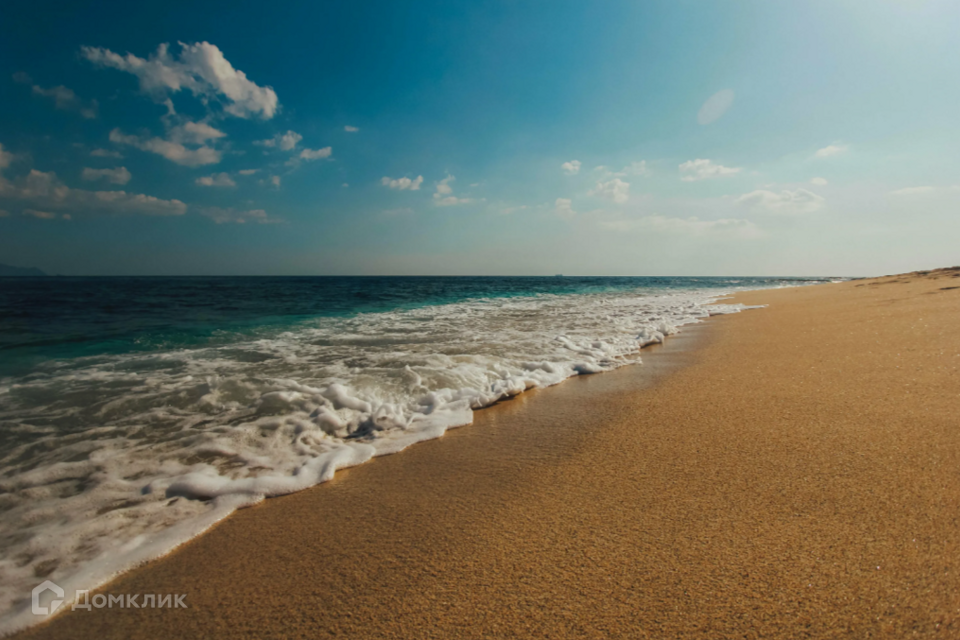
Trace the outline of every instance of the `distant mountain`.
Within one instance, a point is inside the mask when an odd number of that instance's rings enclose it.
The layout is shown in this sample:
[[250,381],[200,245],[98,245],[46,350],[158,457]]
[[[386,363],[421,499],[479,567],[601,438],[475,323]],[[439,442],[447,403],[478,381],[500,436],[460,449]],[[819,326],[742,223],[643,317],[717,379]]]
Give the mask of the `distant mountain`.
[[37,268],[23,268],[0,264],[0,277],[9,276],[46,276],[47,274]]

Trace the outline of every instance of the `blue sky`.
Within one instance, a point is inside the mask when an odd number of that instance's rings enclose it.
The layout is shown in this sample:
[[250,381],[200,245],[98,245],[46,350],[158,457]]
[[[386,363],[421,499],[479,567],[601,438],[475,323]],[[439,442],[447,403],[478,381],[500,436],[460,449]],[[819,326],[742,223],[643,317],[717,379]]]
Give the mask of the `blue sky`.
[[171,3],[148,7],[127,3],[20,3],[4,8],[0,39],[0,262],[65,274],[360,274],[865,275],[960,263],[960,123],[960,4],[930,0],[795,2],[447,2],[336,3]]

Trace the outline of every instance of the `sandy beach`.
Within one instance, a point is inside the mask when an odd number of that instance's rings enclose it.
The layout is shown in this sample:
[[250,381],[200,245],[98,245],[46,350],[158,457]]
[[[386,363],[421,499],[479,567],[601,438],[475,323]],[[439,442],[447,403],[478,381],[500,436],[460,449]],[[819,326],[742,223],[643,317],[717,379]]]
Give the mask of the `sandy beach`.
[[485,638],[504,637],[652,638],[959,637],[960,626],[960,269],[736,295],[735,302],[768,307],[711,319],[643,355],[645,365],[571,380],[553,388],[527,393],[476,414],[475,424],[338,474],[332,482],[244,510],[164,558],[122,576],[101,591],[108,594],[186,594],[187,609],[108,609],[68,612],[16,638],[177,638],[218,637]]

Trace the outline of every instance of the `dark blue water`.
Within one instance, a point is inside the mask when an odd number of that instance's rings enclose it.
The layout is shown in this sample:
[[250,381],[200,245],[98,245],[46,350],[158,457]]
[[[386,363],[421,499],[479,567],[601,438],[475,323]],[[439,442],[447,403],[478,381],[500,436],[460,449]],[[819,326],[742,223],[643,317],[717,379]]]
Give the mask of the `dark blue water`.
[[752,288],[819,282],[823,279],[789,278],[571,277],[110,277],[82,278],[0,278],[0,377],[24,375],[48,360],[130,352],[210,346],[282,329],[311,318],[370,313],[455,302],[471,299],[632,290],[745,287]]

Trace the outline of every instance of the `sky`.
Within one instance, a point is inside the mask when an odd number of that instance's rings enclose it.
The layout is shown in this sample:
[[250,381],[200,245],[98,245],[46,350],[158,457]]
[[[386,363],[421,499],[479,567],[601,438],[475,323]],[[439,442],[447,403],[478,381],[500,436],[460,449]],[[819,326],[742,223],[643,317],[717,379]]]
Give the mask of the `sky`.
[[873,275],[960,264],[960,6],[952,0],[707,1],[301,2],[49,3],[7,3],[0,21],[0,262],[65,275]]

